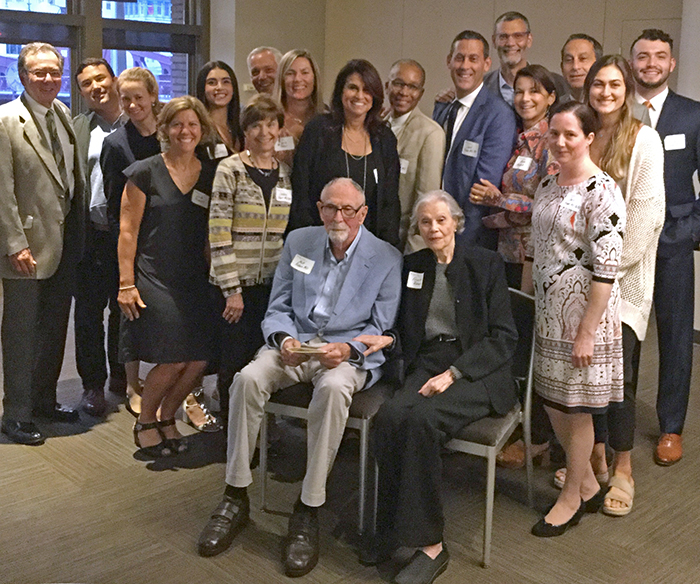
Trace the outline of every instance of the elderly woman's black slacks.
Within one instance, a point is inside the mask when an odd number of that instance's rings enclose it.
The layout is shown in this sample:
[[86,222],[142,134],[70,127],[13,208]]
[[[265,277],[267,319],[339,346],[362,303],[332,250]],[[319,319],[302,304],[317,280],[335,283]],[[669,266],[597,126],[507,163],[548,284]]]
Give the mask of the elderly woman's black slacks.
[[482,382],[471,382],[465,379],[456,380],[445,392],[426,398],[417,392],[430,378],[445,371],[460,354],[459,341],[426,343],[421,349],[418,361],[410,371],[403,388],[382,406],[375,419],[373,449],[379,468],[378,539],[391,546],[421,547],[442,542],[444,522],[440,492],[442,479],[441,448],[453,435],[466,425],[491,414],[492,410],[488,394]]

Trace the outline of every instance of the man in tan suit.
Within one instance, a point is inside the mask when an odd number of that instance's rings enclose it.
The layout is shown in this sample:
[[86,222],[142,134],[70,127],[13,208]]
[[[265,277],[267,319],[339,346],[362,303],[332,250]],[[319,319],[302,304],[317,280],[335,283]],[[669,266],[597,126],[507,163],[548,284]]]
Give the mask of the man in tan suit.
[[56,422],[78,422],[78,412],[56,404],[56,387],[62,363],[70,308],[74,269],[82,252],[85,218],[84,175],[68,108],[56,99],[62,83],[63,58],[53,46],[45,43],[32,43],[23,47],[18,60],[18,71],[25,90],[19,98],[0,107],[0,274],[3,284],[2,346],[4,367],[4,389],[2,431],[14,442],[26,444],[42,444],[45,438],[32,420],[37,416]]
[[425,247],[419,235],[408,235],[409,222],[414,203],[421,194],[440,188],[445,147],[445,135],[441,126],[421,112],[417,107],[424,92],[425,72],[422,66],[414,60],[402,59],[392,65],[386,86],[390,105],[390,112],[388,120],[397,139],[400,164],[399,196],[401,205],[400,248],[409,253]]

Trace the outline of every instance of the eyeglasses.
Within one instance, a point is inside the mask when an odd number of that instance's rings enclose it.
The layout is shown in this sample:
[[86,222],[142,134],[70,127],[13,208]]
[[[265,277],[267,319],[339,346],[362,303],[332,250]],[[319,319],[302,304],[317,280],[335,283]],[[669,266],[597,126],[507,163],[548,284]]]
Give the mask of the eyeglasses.
[[407,89],[414,93],[416,93],[422,90],[422,87],[412,84],[406,83],[400,80],[396,79],[391,81],[391,86],[398,90]]
[[47,76],[53,79],[62,79],[62,72],[57,69],[52,69],[50,70],[33,70],[27,71],[32,75],[38,79],[42,80],[46,78]]
[[349,206],[338,207],[332,204],[320,204],[319,207],[321,216],[326,219],[333,219],[336,215],[338,211],[341,211],[342,216],[347,219],[354,218],[364,205],[360,205],[357,209]]
[[525,40],[530,33],[529,30],[525,32],[518,32],[507,34],[509,33],[500,33],[495,35],[498,41],[503,43],[508,41],[509,38],[513,38],[516,42],[520,42]]

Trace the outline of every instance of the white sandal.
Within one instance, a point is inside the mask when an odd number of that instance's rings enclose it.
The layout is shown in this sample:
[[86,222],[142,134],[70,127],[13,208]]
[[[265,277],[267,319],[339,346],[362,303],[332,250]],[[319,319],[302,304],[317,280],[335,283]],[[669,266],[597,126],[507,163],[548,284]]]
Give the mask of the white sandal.
[[[634,483],[629,481],[621,476],[613,475],[609,482],[609,487],[618,489],[619,493],[611,493],[609,489],[606,494],[602,510],[607,515],[620,517],[628,515],[632,509],[635,491]],[[616,501],[622,503],[626,507],[610,507],[609,501]]]

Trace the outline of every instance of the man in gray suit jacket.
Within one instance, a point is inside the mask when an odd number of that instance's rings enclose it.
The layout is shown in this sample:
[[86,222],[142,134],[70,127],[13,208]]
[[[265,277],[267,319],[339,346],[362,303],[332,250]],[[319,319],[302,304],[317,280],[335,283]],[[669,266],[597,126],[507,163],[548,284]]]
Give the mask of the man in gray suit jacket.
[[417,106],[424,92],[425,71],[419,63],[410,59],[402,59],[392,65],[386,86],[390,107],[389,122],[398,142],[397,147],[400,159],[399,196],[401,206],[400,239],[400,248],[409,253],[426,247],[418,234],[408,235],[408,228],[413,205],[420,195],[440,188],[445,148],[445,133],[441,126],[420,111]]
[[43,43],[31,43],[23,48],[18,58],[18,71],[25,90],[19,98],[0,107],[0,275],[3,279],[4,305],[2,328],[2,345],[4,368],[4,390],[2,430],[12,441],[27,444],[42,444],[45,438],[33,422],[34,415],[60,422],[78,422],[77,412],[56,404],[56,387],[62,364],[70,307],[74,269],[82,253],[85,217],[83,169],[68,109],[56,98],[61,86],[63,58],[53,46]]
[[326,478],[332,465],[343,434],[353,393],[377,381],[384,358],[380,353],[364,356],[365,345],[352,339],[362,334],[380,334],[394,323],[400,299],[401,255],[395,248],[374,236],[361,225],[368,211],[361,188],[349,178],[336,178],[326,185],[317,204],[324,226],[301,228],[288,235],[275,275],[269,305],[262,327],[267,344],[235,378],[231,391],[225,496],[200,536],[198,547],[199,555],[212,556],[225,550],[248,519],[249,505],[246,489],[252,482],[250,466],[265,404],[272,392],[299,382],[312,382],[315,388],[309,408],[307,468],[300,497],[295,505],[283,551],[285,573],[289,576],[301,576],[312,570],[318,560],[318,525],[317,510],[326,500]]

